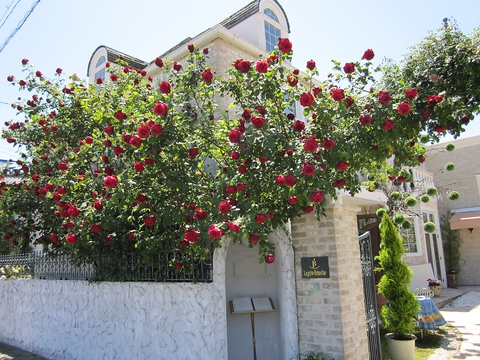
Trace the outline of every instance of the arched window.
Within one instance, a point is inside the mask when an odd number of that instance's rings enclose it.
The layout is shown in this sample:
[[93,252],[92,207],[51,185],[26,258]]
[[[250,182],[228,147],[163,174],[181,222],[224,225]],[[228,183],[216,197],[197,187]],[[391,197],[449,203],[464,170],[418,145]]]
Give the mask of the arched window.
[[276,15],[270,8],[266,8],[264,11],[264,14],[276,22],[279,23],[278,17]]
[[279,24],[278,18],[274,12],[271,9],[267,8],[264,11],[265,18],[264,23],[265,30],[266,50],[268,51],[272,51],[278,43],[278,39],[281,35],[281,30],[273,24],[272,25],[271,20]]
[[102,56],[102,58],[101,56],[97,62],[96,67],[98,67],[104,63],[106,62],[106,60],[105,56]]
[[[104,81],[105,81],[106,73],[105,67],[103,66],[102,66],[106,61],[106,60],[105,56],[101,56],[97,62],[96,67],[97,72],[95,74],[94,81],[95,81],[99,78],[100,78]],[[99,71],[98,69],[101,65],[102,67]]]

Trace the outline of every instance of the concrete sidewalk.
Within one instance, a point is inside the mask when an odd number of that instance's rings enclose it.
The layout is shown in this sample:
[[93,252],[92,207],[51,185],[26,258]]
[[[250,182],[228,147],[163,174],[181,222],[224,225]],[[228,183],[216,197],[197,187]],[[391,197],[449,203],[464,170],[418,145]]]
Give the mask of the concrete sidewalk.
[[[450,308],[446,309],[442,309],[447,304],[453,300],[471,291],[480,291],[480,286],[461,286],[457,289],[450,288],[442,289],[441,296],[435,297],[433,299],[437,307],[441,309],[442,314],[446,320],[461,332],[463,337],[460,354],[453,358],[466,359],[480,359],[480,306],[468,311],[464,309],[459,310]],[[40,356],[0,342],[0,360],[49,360]],[[475,314],[471,313],[475,310]]]

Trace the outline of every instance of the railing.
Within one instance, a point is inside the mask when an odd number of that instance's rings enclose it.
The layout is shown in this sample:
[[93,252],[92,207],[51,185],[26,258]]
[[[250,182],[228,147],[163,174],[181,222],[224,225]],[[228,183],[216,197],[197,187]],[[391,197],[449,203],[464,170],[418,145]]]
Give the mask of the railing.
[[[137,254],[127,254],[115,260],[100,255],[94,256],[83,262],[74,263],[69,255],[64,254],[56,255],[39,252],[33,252],[18,254],[0,255],[0,278],[28,278],[58,280],[118,281],[170,282],[212,282],[213,263],[212,258],[213,250],[210,250],[208,259],[200,259],[193,256],[186,255],[179,251],[159,253],[151,257],[149,262],[141,261]],[[175,269],[173,265],[173,258],[183,265],[180,269]]]

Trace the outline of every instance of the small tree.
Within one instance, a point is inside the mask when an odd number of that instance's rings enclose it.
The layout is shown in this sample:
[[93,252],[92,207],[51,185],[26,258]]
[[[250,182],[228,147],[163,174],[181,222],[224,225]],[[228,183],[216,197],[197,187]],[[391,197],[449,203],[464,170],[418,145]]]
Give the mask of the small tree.
[[381,313],[384,324],[386,329],[394,334],[394,339],[399,340],[411,339],[413,319],[417,314],[419,310],[419,303],[412,291],[408,287],[411,281],[412,271],[402,259],[404,253],[403,242],[398,233],[398,230],[388,215],[384,213],[382,217],[381,228],[381,235],[382,241],[379,255],[380,265],[383,275],[379,283],[379,292],[388,300],[388,306],[383,307]]
[[452,215],[449,211],[446,215],[442,215],[441,220],[441,231],[443,242],[443,246],[446,253],[446,262],[447,268],[448,273],[458,273],[460,270],[460,250],[463,240],[460,234],[460,230],[453,230],[450,225],[449,221]]

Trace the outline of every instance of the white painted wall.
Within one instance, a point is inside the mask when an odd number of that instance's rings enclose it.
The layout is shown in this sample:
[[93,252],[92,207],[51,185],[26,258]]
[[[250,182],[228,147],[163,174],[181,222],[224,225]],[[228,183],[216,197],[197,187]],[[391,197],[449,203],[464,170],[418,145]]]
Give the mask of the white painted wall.
[[208,284],[110,283],[89,284],[83,281],[14,280],[0,281],[0,341],[31,351],[52,360],[63,359],[193,359],[226,359],[226,330],[224,289],[218,289],[214,283]]

